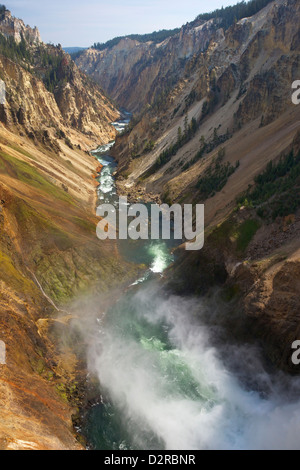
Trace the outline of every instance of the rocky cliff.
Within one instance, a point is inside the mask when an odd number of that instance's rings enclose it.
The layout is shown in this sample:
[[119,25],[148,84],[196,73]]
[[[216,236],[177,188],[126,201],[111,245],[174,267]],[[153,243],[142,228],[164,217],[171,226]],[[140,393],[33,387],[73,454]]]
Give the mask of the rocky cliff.
[[218,21],[210,21],[204,22],[199,20],[194,27],[184,26],[180,32],[158,44],[152,42],[140,43],[136,40],[125,38],[112,48],[101,51],[90,49],[86,50],[76,61],[77,65],[84,71],[91,76],[122,106],[134,112],[141,111],[145,106],[153,104],[160,96],[169,92],[171,87],[177,82],[184,72],[185,63],[195,54],[204,51],[213,37],[218,37],[223,34],[218,27]]
[[70,59],[66,57],[66,62],[73,70],[72,82],[66,81],[58,86],[54,93],[49,92],[42,80],[9,58],[0,55],[1,76],[6,88],[6,99],[4,104],[0,104],[0,119],[8,127],[14,126],[17,132],[24,133],[33,139],[41,141],[43,134],[62,136],[71,140],[76,145],[81,144],[82,148],[86,150],[113,139],[115,135],[114,128],[109,124],[120,115],[117,111],[97,86],[91,83],[89,79],[77,70],[75,64],[71,64]]
[[41,37],[39,31],[36,27],[32,28],[28,25],[25,25],[21,19],[16,18],[12,16],[11,12],[4,7],[0,13],[0,33],[7,37],[13,37],[16,42],[20,44],[22,37],[31,44],[36,44],[41,43]]
[[[180,187],[185,193],[187,185],[191,188],[196,185],[200,175],[222,145],[226,150],[230,163],[243,162],[237,154],[241,149],[234,148],[234,142],[243,145],[242,135],[257,134],[257,143],[268,128],[268,136],[280,126],[280,119],[275,126],[276,120],[282,118],[282,133],[288,132],[290,135],[286,145],[293,139],[297,127],[296,120],[291,126],[291,132],[285,129],[285,112],[289,123],[288,115],[298,116],[298,108],[291,103],[291,85],[299,74],[299,50],[294,46],[298,33],[299,5],[295,1],[277,1],[271,3],[253,17],[241,20],[219,36],[219,40],[212,38],[206,51],[195,55],[186,63],[183,76],[158,103],[145,112],[131,132],[117,141],[116,154],[130,176],[127,185],[141,177],[148,189],[163,193],[168,192],[172,200],[180,199]],[[164,155],[167,148],[172,154],[173,145],[173,155]],[[262,166],[267,162],[257,157]],[[161,164],[155,164],[163,156]],[[245,152],[249,148],[245,142]],[[178,140],[179,127],[181,134]]]
[[109,124],[119,116],[118,112],[100,87],[78,69],[68,54],[64,52],[60,46],[47,45],[41,42],[38,31],[25,26],[22,21],[15,18],[6,10],[0,18],[0,46],[1,72],[0,77],[5,84],[6,90],[6,101],[0,105],[0,118],[3,123],[10,126],[14,125],[17,130],[39,140],[42,132],[61,134],[72,140],[73,130],[81,134],[76,140],[75,144],[81,141],[84,149],[90,148],[92,139],[95,146],[110,140],[115,136],[114,128]]
[[[299,2],[292,0],[279,0],[269,3],[251,16],[234,21],[228,28],[222,28],[222,17],[185,25],[179,34],[159,45],[141,44],[125,41],[111,50],[85,52],[78,60],[78,64],[97,79],[97,71],[109,70],[106,76],[107,89],[126,106],[135,111],[142,110],[126,133],[118,139],[114,151],[119,163],[119,189],[134,199],[145,193],[169,203],[204,203],[207,235],[206,250],[188,255],[184,252],[175,267],[176,288],[185,292],[196,292],[202,294],[214,285],[222,286],[229,302],[237,302],[233,318],[246,323],[253,336],[259,337],[270,358],[280,367],[291,370],[291,345],[299,331],[299,304],[297,300],[299,255],[299,139],[300,106],[293,105],[291,98],[293,81],[300,78],[299,24],[300,18]],[[139,93],[143,106],[135,106]]]
[[90,289],[104,291],[113,284],[135,276],[135,268],[122,261],[114,244],[98,243],[96,236],[96,160],[86,151],[114,138],[116,130],[109,124],[120,115],[100,88],[84,75],[60,48],[41,43],[37,31],[24,26],[23,22],[14,18],[6,11],[0,19],[0,76],[5,85],[5,99],[0,107],[0,340],[6,344],[6,363],[0,365],[0,449],[84,449],[84,444],[74,430],[73,421],[81,404],[82,393],[85,381],[83,356],[80,350],[75,350],[74,343],[78,344],[78,338],[70,337],[68,302],[76,296],[86,293]]
[[5,449],[82,449],[71,423],[81,404],[84,375],[80,341],[69,334],[68,300],[90,288],[102,291],[135,275],[136,267],[122,261],[113,242],[99,244],[95,238],[95,161],[84,151],[114,138],[115,132],[110,122],[118,116],[117,110],[99,86],[84,74],[85,69],[123,106],[138,112],[130,128],[117,141],[115,154],[119,161],[119,189],[134,199],[146,193],[170,203],[205,203],[206,237],[204,250],[194,253],[178,252],[177,262],[170,271],[171,287],[183,293],[206,295],[218,287],[228,315],[222,320],[245,339],[259,338],[272,361],[282,368],[295,371],[290,362],[290,345],[299,333],[299,108],[291,102],[291,83],[299,77],[299,3],[295,0],[276,0],[250,17],[238,19],[225,29],[220,18],[197,19],[160,44],[124,39],[112,48],[102,51],[88,50],[77,60],[80,70],[60,48],[41,43],[37,33],[4,11],[0,20],[0,77],[6,85],[6,100],[0,107],[0,339],[6,343],[6,364],[0,364],[0,448]]

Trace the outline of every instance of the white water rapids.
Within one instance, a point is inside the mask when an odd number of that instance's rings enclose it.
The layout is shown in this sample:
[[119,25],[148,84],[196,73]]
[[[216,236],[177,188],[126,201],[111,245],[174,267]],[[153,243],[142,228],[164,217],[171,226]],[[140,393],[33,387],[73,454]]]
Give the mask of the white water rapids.
[[[126,248],[133,261],[142,257],[148,266],[148,272],[102,314],[88,331],[88,349],[89,369],[98,376],[101,386],[101,401],[88,412],[85,424],[85,434],[93,447],[99,449],[155,449],[178,450],[213,449],[300,449],[300,380],[281,373],[267,370],[258,347],[246,344],[238,345],[230,340],[215,341],[220,332],[219,320],[228,313],[215,299],[187,298],[166,294],[157,276],[171,263],[169,248],[165,242],[158,241]],[[112,159],[102,155],[110,149],[95,152],[100,162],[105,165],[100,177],[99,198],[106,202],[115,201],[116,193],[112,174],[115,167]],[[91,299],[85,305],[85,323],[90,309],[94,311],[101,305],[101,298],[96,301]],[[86,323],[80,326],[85,331]]]

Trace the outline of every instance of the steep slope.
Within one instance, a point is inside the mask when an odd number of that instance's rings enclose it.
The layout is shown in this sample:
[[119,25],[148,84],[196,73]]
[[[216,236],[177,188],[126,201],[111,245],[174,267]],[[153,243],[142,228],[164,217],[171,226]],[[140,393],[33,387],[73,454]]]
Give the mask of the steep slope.
[[[104,291],[112,286],[112,282],[121,283],[135,275],[135,269],[121,260],[114,245],[100,243],[95,236],[97,220],[93,214],[95,199],[95,187],[92,175],[94,164],[90,157],[77,150],[65,149],[70,162],[58,161],[56,154],[37,149],[26,137],[18,137],[2,127],[0,133],[0,222],[0,321],[1,339],[6,344],[6,365],[1,365],[0,394],[0,447],[4,449],[70,449],[80,447],[76,442],[71,419],[81,402],[84,365],[74,351],[72,337],[69,341],[67,307],[54,307],[64,304],[77,295],[89,291]],[[57,342],[57,334],[51,330],[61,324],[64,339],[64,343]]]
[[139,112],[147,106],[158,102],[172,87],[182,77],[186,61],[195,54],[206,49],[211,37],[217,34],[218,26],[216,22],[212,21],[206,22],[200,21],[194,28],[183,27],[180,33],[166,39],[162,43],[158,44],[152,42],[140,43],[136,40],[125,38],[112,48],[101,51],[94,49],[89,49],[79,56],[76,62],[81,69],[91,76],[122,106],[133,112]]
[[[299,5],[293,1],[287,3],[279,1],[270,4],[253,17],[239,22],[228,30],[224,38],[218,42],[212,41],[206,53],[195,56],[186,66],[187,78],[174,87],[159,108],[152,109],[145,113],[131,132],[119,139],[115,152],[129,177],[128,185],[142,177],[144,186],[161,194],[168,192],[172,200],[178,200],[182,196],[178,190],[195,187],[201,174],[210,164],[222,144],[230,164],[240,160],[240,168],[231,178],[240,178],[240,173],[243,169],[243,162],[238,154],[240,150],[232,146],[235,141],[243,145],[241,136],[255,134],[263,136],[265,132],[272,138],[272,125],[276,135],[282,117],[282,133],[291,119],[289,137],[284,146],[291,142],[296,132],[298,108],[291,103],[291,84],[299,75],[299,50],[294,46],[299,30]],[[263,167],[268,161],[257,158],[261,165],[256,171]],[[245,141],[245,152],[249,146]],[[279,119],[276,129],[275,120]]]
[[212,13],[199,15],[194,21],[172,31],[162,31],[146,35],[129,35],[128,37],[116,38],[104,44],[95,44],[93,48],[80,53],[76,59],[77,65],[91,76],[122,106],[133,112],[139,112],[152,105],[159,109],[165,98],[178,82],[178,81],[187,77],[186,66],[196,56],[207,51],[210,44],[219,43],[223,40],[225,31],[237,20],[247,16],[251,16],[268,4],[271,0],[257,0],[248,3],[241,2],[234,6],[220,9]]
[[40,42],[38,34],[5,11],[0,18],[0,35],[0,77],[4,82],[6,91],[5,100],[0,106],[0,337],[6,348],[6,364],[0,364],[0,449],[83,449],[73,428],[73,420],[81,403],[85,379],[83,357],[79,340],[70,334],[69,323],[72,318],[68,313],[67,304],[75,297],[91,291],[104,291],[113,285],[135,276],[136,268],[121,260],[114,243],[100,243],[96,236],[96,171],[97,161],[86,151],[114,138],[116,129],[109,124],[120,115],[113,105],[104,95],[101,89],[82,73],[60,47],[47,46]]
[[[300,15],[299,2],[292,0],[279,0],[270,3],[251,17],[241,19],[227,29],[217,28],[218,19],[210,20],[199,29],[206,29],[205,48],[198,35],[193,54],[185,61],[182,72],[176,76],[174,82],[159,99],[141,113],[127,132],[118,138],[114,151],[119,163],[119,189],[134,199],[145,193],[150,193],[168,203],[205,203],[206,241],[204,250],[197,253],[182,253],[170,274],[174,279],[173,285],[181,292],[207,293],[213,285],[221,286],[228,301],[232,302],[233,319],[247,332],[262,339],[263,345],[270,358],[280,367],[296,371],[291,362],[291,345],[299,331],[299,303],[297,299],[299,256],[299,139],[300,107],[291,103],[292,83],[300,77],[299,25]],[[187,26],[182,37],[182,48],[185,42],[184,35],[193,34],[195,23]],[[285,286],[289,285],[289,291],[284,295],[281,280]],[[125,87],[122,97],[132,92]],[[174,63],[168,54],[162,59]]]
[[20,19],[13,17],[10,11],[5,8],[5,6],[0,6],[0,32],[7,38],[12,37],[17,43],[21,42],[23,37],[29,44],[37,44],[42,42],[40,34],[37,27],[32,28],[28,25],[26,26],[24,22]]
[[68,54],[64,52],[60,46],[47,45],[41,42],[38,31],[36,39],[30,27],[25,27],[22,21],[14,18],[7,9],[0,18],[0,45],[1,73],[0,78],[4,81],[6,89],[6,101],[0,105],[0,118],[3,123],[10,126],[15,125],[19,133],[21,128],[32,138],[42,141],[44,130],[71,138],[73,129],[82,134],[73,142],[77,144],[82,141],[85,150],[93,139],[95,145],[109,141],[115,136],[115,132],[110,123],[120,115],[99,86],[94,83],[78,69]]

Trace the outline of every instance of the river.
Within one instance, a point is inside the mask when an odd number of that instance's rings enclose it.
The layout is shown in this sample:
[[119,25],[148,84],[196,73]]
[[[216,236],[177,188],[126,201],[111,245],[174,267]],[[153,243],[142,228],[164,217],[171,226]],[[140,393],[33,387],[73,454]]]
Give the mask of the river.
[[[166,294],[159,277],[172,261],[171,249],[176,242],[170,241],[129,241],[119,242],[121,254],[132,261],[146,264],[145,275],[139,279],[97,319],[93,335],[89,339],[88,361],[90,370],[98,376],[101,386],[101,395],[97,404],[89,409],[85,416],[82,431],[92,448],[106,450],[130,449],[161,450],[231,449],[300,449],[299,379],[277,372],[271,372],[267,370],[258,347],[251,345],[240,345],[224,341],[218,348],[214,339],[219,332],[218,318],[223,314],[214,299],[187,298]],[[109,154],[110,146],[103,146],[93,153],[104,167],[99,178],[100,186],[98,191],[99,201],[119,205],[113,174],[116,169],[116,164]],[[124,122],[114,123],[121,131],[128,122],[128,115]]]

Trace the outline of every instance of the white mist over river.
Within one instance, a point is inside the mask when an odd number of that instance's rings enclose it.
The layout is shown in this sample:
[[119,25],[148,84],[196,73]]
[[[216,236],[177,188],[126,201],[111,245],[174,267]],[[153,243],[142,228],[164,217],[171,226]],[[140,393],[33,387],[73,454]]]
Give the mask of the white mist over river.
[[[258,348],[249,345],[237,346],[230,341],[222,340],[217,347],[215,340],[220,331],[219,320],[227,312],[213,299],[187,298],[166,294],[158,277],[171,262],[170,247],[163,241],[147,242],[140,245],[132,242],[120,247],[132,261],[144,262],[149,268],[143,277],[117,298],[112,292],[112,305],[99,315],[93,325],[88,331],[88,363],[90,371],[96,374],[100,381],[101,397],[98,404],[90,409],[86,417],[83,431],[94,448],[111,450],[122,449],[192,450],[199,449],[300,449],[300,379],[289,377],[282,373],[271,373],[266,371]],[[98,149],[97,158],[105,166],[100,178],[99,199],[106,202],[116,202],[116,193],[112,174],[115,169],[114,161]],[[89,302],[85,308],[88,315]],[[102,306],[99,300],[99,312]]]
[[134,291],[127,292],[116,304],[107,311],[106,316],[99,324],[89,348],[89,367],[99,378],[106,402],[101,405],[103,413],[99,415],[99,422],[92,421],[98,416],[91,414],[91,426],[97,443],[105,448],[189,450],[202,449],[299,449],[300,413],[299,402],[296,398],[300,387],[299,379],[292,379],[281,374],[271,377],[263,368],[255,348],[230,346],[234,361],[239,360],[252,382],[256,383],[257,390],[248,389],[222,362],[222,345],[219,351],[210,345],[214,330],[201,323],[201,311],[206,318],[208,306],[198,300],[185,299],[175,296],[166,296],[156,281],[150,281]]

